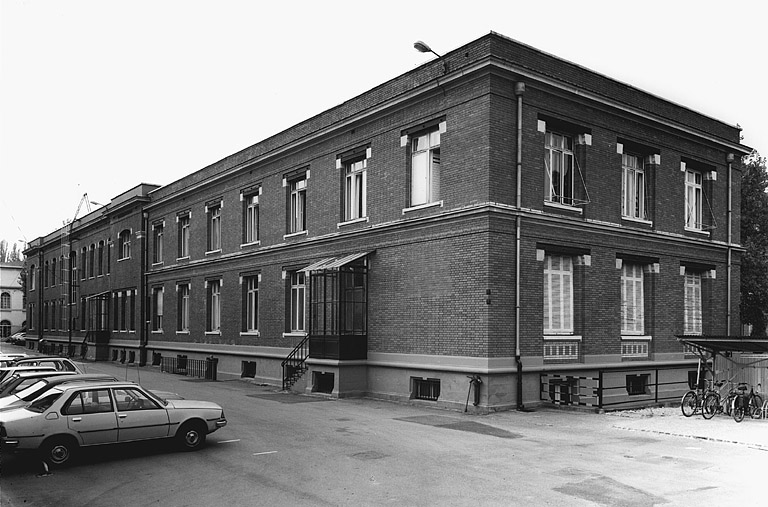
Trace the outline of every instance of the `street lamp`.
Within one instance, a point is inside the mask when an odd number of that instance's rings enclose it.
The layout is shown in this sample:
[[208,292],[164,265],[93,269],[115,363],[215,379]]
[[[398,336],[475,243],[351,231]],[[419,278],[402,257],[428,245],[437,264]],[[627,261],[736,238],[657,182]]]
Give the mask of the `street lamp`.
[[442,61],[443,65],[443,73],[447,75],[448,69],[448,63],[444,60],[442,56],[431,49],[429,45],[419,40],[414,43],[414,48],[420,52],[425,53],[431,53],[438,57],[438,59]]

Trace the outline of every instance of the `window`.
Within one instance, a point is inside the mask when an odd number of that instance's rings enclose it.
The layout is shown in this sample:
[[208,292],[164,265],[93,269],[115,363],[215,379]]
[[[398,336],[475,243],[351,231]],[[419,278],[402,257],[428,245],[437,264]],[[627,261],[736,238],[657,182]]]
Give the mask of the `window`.
[[648,220],[648,211],[646,208],[646,178],[643,158],[633,154],[622,154],[622,216],[642,220]]
[[49,285],[49,262],[45,261],[44,265],[43,276],[43,287],[48,287]]
[[243,331],[249,333],[254,333],[258,331],[258,304],[259,282],[259,275],[245,276],[243,280],[244,300],[244,320]]
[[64,284],[68,283],[67,282],[66,273],[67,273],[65,261],[65,257],[61,256],[59,260],[59,283]]
[[111,399],[108,389],[93,390],[78,392],[69,400],[62,410],[62,414],[67,415],[76,415],[96,413],[105,413],[113,411]]
[[101,277],[104,273],[104,241],[100,241],[98,245],[97,271],[97,275]]
[[207,282],[208,298],[208,303],[207,307],[208,313],[208,319],[207,332],[220,332],[221,324],[221,280],[212,280]]
[[307,180],[306,176],[289,182],[289,208],[290,212],[289,217],[289,233],[296,233],[306,231],[306,196]]
[[244,227],[243,242],[246,244],[259,242],[259,197],[258,193],[244,195],[244,220],[243,218]]
[[702,213],[703,190],[702,185],[703,176],[701,172],[690,170],[686,170],[685,193],[685,206],[686,212],[685,217],[685,227],[689,229],[698,230],[703,230]]
[[0,309],[10,309],[11,307],[11,297],[9,293],[7,292],[3,292],[0,296]]
[[416,377],[411,377],[412,385],[412,397],[415,399],[434,401],[438,400],[440,393],[440,379],[428,378],[427,379]]
[[628,395],[641,395],[650,394],[649,390],[650,374],[638,374],[634,375],[626,375],[626,388]]
[[572,258],[568,256],[546,254],[544,261],[544,329],[544,334],[572,334],[574,329],[573,320],[573,265]]
[[94,279],[95,275],[95,248],[96,250],[95,244],[91,244],[89,250],[89,267],[88,265],[89,273],[89,277]]
[[189,330],[190,302],[190,284],[180,284],[177,291],[178,297],[178,318],[177,331],[188,332]]
[[32,331],[36,330],[37,312],[36,314],[36,303],[29,303],[28,308],[29,306],[28,323],[28,331]]
[[692,272],[686,270],[684,278],[684,334],[689,335],[698,335],[702,334],[702,277],[700,273]]
[[622,263],[621,282],[621,318],[622,334],[630,334],[641,335],[644,331],[644,297],[643,274],[643,266],[639,264],[627,263]]
[[439,128],[435,129],[410,138],[411,159],[410,178],[410,207],[435,202],[440,199],[440,167],[441,163],[440,152],[441,135]]
[[157,288],[153,288],[152,293],[153,317],[153,324],[152,331],[162,331],[163,327],[163,288],[159,287]]
[[217,205],[207,207],[208,219],[208,247],[207,251],[211,252],[221,250],[221,204]]
[[29,286],[30,290],[36,290],[36,276],[37,270],[36,272],[36,267],[33,263],[30,268],[29,275]]
[[153,227],[153,263],[161,263],[163,260],[163,230],[164,228],[162,224],[155,224]]
[[141,410],[147,410],[158,409],[160,408],[155,401],[151,399],[138,389],[132,388],[122,388],[120,389],[115,389],[114,392],[118,411],[123,412]]
[[301,271],[295,271],[290,274],[290,291],[291,295],[290,310],[290,332],[305,332],[305,298],[306,294],[305,277],[305,272]]
[[122,231],[119,235],[118,239],[119,259],[126,259],[130,258],[131,254],[131,231],[126,229]]
[[178,258],[186,258],[190,256],[190,226],[191,214],[185,214],[178,217]]
[[366,208],[367,204],[366,200],[367,158],[360,158],[354,161],[344,162],[344,169],[345,173],[344,184],[344,221],[350,221],[359,219],[367,216]]
[[[135,288],[126,290],[116,291],[113,295],[114,312],[113,327],[115,331],[121,331],[126,332],[135,330],[134,320],[135,316]],[[82,320],[85,320],[84,315]]]
[[87,278],[87,248],[83,247],[81,251],[81,279],[84,280]]
[[574,166],[573,137],[546,130],[545,145],[545,201],[568,205],[574,205]]
[[53,258],[51,262],[51,286],[55,286],[56,285],[57,265],[57,259]]

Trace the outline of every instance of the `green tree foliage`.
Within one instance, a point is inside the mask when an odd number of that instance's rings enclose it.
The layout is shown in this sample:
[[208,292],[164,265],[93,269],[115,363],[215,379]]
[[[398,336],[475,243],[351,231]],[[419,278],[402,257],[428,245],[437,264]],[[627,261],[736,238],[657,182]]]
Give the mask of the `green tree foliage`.
[[745,158],[742,176],[741,199],[742,210],[741,217],[741,242],[746,250],[742,257],[741,270],[741,299],[740,310],[742,322],[753,326],[752,336],[765,336],[766,331],[768,304],[768,173],[766,169],[766,159],[754,151],[750,156]]

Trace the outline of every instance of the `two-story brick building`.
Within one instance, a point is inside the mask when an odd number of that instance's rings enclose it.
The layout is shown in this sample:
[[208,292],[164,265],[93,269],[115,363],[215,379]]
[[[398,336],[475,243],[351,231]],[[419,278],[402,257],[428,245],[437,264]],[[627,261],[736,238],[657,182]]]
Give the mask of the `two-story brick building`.
[[[222,372],[339,396],[368,396],[398,400],[420,399],[454,408],[466,404],[469,376],[481,378],[479,408],[493,410],[549,401],[600,406],[625,406],[669,400],[687,387],[689,371],[697,366],[674,337],[680,334],[728,334],[739,326],[739,158],[750,150],[740,144],[739,129],[492,32],[429,63],[177,181],[142,194],[130,216],[137,222],[126,237],[146,240],[145,262],[113,266],[138,285],[119,289],[138,293],[145,328],[126,338],[112,334],[103,345],[111,356],[136,353],[155,362],[162,356],[216,357]],[[110,323],[123,310],[115,287],[109,290]],[[113,245],[123,232],[110,228]]]

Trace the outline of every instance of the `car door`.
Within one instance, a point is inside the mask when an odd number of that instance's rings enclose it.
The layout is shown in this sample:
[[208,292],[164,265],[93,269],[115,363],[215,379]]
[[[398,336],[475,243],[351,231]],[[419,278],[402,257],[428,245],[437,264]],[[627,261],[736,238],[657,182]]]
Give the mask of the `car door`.
[[123,442],[137,440],[142,440],[168,437],[170,424],[167,410],[145,393],[139,387],[125,387],[123,388],[114,388],[113,390],[117,405],[118,441]]
[[62,415],[66,418],[68,428],[79,437],[82,445],[93,445],[117,442],[118,429],[116,415],[109,388],[95,388],[76,391],[64,405],[62,409]]

